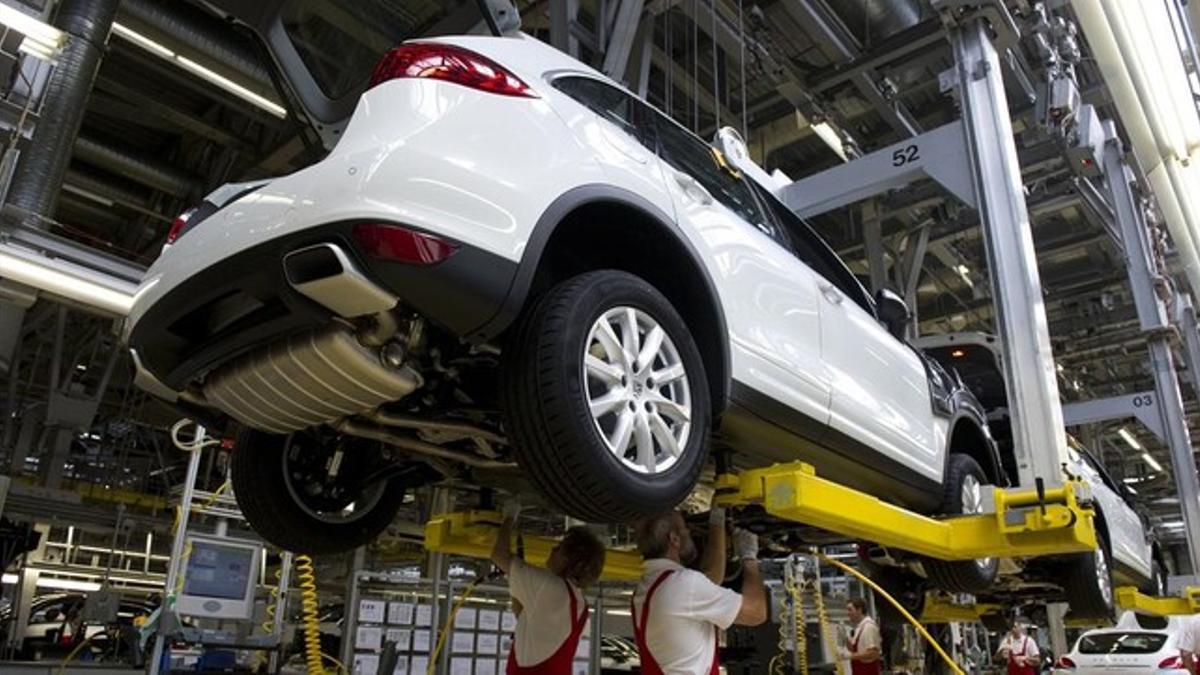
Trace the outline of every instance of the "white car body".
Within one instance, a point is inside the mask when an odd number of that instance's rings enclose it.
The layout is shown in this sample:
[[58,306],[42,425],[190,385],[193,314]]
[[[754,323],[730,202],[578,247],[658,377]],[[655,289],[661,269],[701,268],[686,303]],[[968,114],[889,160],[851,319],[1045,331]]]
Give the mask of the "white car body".
[[[1116,564],[1115,574],[1118,582],[1142,586],[1153,579],[1156,572],[1151,543],[1142,519],[1119,492],[1121,488],[1094,459],[1082,449],[1070,448],[1068,452],[1070,459],[1069,472],[1082,478],[1090,486],[1095,503],[1108,534],[1112,556]],[[968,349],[974,348],[983,350],[993,358],[998,377],[1003,378],[1001,345],[996,337],[987,334],[966,332],[924,337],[917,340],[918,346],[925,350]],[[989,409],[988,418],[996,423],[998,418],[1007,418],[1007,409]],[[953,356],[949,359],[939,359],[948,370],[953,368]],[[1005,428],[1005,424],[993,424],[993,428]],[[981,398],[987,398],[983,393],[975,392]],[[971,379],[965,372],[964,378]]]
[[[694,333],[715,332],[728,354],[707,364],[728,381],[714,402],[725,414],[720,432],[727,443],[760,463],[808,457],[827,476],[925,511],[937,509],[954,425],[972,423],[985,453],[992,447],[982,418],[952,401],[935,411],[927,363],[916,351],[889,333],[874,313],[874,303],[844,266],[837,281],[821,276],[796,255],[716,199],[694,177],[674,167],[609,118],[594,112],[555,86],[564,78],[584,78],[622,92],[614,82],[534,38],[463,37],[437,40],[480,53],[511,71],[532,90],[534,97],[503,96],[436,79],[394,78],[365,91],[340,141],[325,160],[297,172],[243,190],[226,188],[210,197],[219,209],[172,244],[151,267],[137,292],[124,329],[145,380],[150,376],[178,392],[223,363],[196,357],[190,366],[151,357],[141,332],[160,331],[161,314],[180,304],[183,289],[241,251],[289,242],[329,223],[352,221],[396,222],[446,238],[518,270],[506,303],[524,291],[523,268],[533,266],[545,238],[539,228],[567,197],[584,194],[623,195],[645,212],[659,214],[692,252],[715,294],[723,320],[689,327]],[[482,313],[449,328],[462,338],[485,344],[496,332]],[[814,421],[821,444],[778,432],[796,420]],[[853,449],[830,450],[834,434]],[[683,129],[659,113],[657,124]]]
[[1148,673],[1178,673],[1185,670],[1180,660],[1178,640],[1183,628],[1183,623],[1193,617],[1176,616],[1166,617],[1166,628],[1142,628],[1134,612],[1125,612],[1115,627],[1087,631],[1081,635],[1069,653],[1057,663],[1055,671],[1060,675],[1142,675]]

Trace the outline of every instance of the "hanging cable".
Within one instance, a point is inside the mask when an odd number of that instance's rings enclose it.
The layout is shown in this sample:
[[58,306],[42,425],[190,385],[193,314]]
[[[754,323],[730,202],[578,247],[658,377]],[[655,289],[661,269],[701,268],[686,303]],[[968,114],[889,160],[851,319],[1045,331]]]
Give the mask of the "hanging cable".
[[718,43],[716,38],[717,34],[717,11],[716,0],[709,0],[711,11],[711,29],[712,57],[713,85],[715,128],[719,130],[721,121],[720,114],[720,110],[723,102],[721,101],[718,68]]
[[446,640],[452,629],[453,622],[462,606],[478,586],[498,576],[498,570],[478,578],[466,587],[461,596],[455,603],[441,629],[434,650],[430,656],[427,675],[434,675],[437,663],[437,658],[444,647]]
[[305,659],[307,675],[325,675],[324,662],[328,661],[334,664],[341,673],[347,673],[345,665],[335,658],[321,651],[319,617],[319,602],[316,581],[315,568],[311,557],[304,554],[297,554],[294,559],[301,600],[301,618],[303,626]]
[[820,560],[856,577],[873,590],[877,595],[881,596],[896,608],[901,614],[934,649],[941,657],[955,675],[966,675],[961,667],[947,654],[943,648],[913,616],[896,600],[877,584],[865,575],[845,564],[820,553],[816,553]]
[[746,68],[745,33],[743,11],[743,0],[738,0],[739,45],[740,53],[740,75],[741,101],[742,135],[745,140],[749,142],[747,111]]

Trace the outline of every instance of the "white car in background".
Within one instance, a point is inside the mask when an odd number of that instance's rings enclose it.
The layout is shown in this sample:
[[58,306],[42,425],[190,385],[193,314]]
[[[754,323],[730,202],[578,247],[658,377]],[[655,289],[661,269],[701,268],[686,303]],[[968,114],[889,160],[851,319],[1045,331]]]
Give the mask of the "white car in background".
[[[1146,522],[1134,507],[1128,488],[1114,480],[1090,452],[1068,435],[1069,472],[1083,479],[1091,488],[1097,514],[1096,523],[1103,546],[1097,555],[1090,554],[1094,567],[1090,576],[1084,568],[1073,574],[1062,574],[1064,588],[1072,603],[1072,611],[1086,607],[1085,616],[1099,616],[1112,609],[1114,585],[1134,586],[1151,595],[1165,595],[1167,570],[1161,549],[1151,536]],[[994,336],[982,333],[953,333],[919,338],[916,344],[949,371],[974,393],[986,410],[989,425],[999,449],[1001,461],[1012,482],[1016,482],[1016,462],[1010,425],[1000,343]],[[1009,591],[1027,593],[1031,602],[1041,599],[1038,587],[1014,581],[1008,588],[1002,582],[995,590],[1006,595]],[[1041,574],[1042,560],[1033,565],[1033,574]]]
[[1192,618],[1183,616],[1161,617],[1140,617],[1132,612],[1125,612],[1115,627],[1086,631],[1076,642],[1072,650],[1058,660],[1055,670],[1060,675],[1139,675],[1162,671],[1177,672],[1185,669],[1181,661],[1178,640],[1184,622]]

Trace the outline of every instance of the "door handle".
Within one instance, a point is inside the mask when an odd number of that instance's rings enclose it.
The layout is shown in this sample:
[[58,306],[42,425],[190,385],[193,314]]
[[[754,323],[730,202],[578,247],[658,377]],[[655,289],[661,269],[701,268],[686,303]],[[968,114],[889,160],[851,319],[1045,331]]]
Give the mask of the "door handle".
[[843,301],[843,296],[837,288],[831,284],[824,283],[820,283],[819,288],[821,292],[830,303],[835,304],[839,304]]
[[688,195],[703,204],[708,205],[713,202],[713,198],[710,192],[691,175],[683,171],[675,170],[674,175],[675,181],[683,190]]

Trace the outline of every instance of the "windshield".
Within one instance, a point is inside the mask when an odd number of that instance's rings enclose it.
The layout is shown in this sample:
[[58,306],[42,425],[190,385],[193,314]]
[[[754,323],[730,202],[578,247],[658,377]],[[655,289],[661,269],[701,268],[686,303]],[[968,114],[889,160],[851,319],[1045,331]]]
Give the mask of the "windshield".
[[281,16],[283,27],[305,65],[328,98],[338,99],[365,84],[376,63],[387,50],[408,39],[463,32],[458,22],[443,22],[446,18],[472,12],[482,22],[477,0],[356,0],[352,2],[336,3],[325,0],[292,0],[284,6]]
[[1168,635],[1160,633],[1134,632],[1123,632],[1086,635],[1081,638],[1078,649],[1081,654],[1152,654],[1157,652],[1164,646]]

